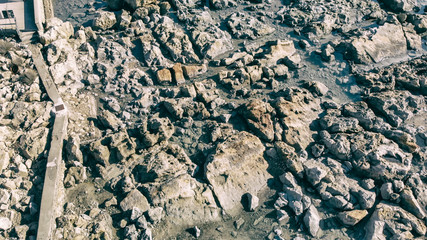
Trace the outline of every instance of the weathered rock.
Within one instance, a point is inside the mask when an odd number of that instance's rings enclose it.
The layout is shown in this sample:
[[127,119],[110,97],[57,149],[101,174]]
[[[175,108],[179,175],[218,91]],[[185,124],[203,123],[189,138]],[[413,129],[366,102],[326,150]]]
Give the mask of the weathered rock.
[[136,144],[135,143],[129,136],[127,132],[124,130],[121,131],[112,135],[107,139],[110,144],[110,161],[120,161],[125,160],[130,156],[135,153]]
[[319,224],[321,219],[318,212],[316,208],[313,205],[309,207],[305,215],[303,220],[305,225],[309,231],[310,234],[314,237],[316,237],[320,228]]
[[247,202],[247,206],[244,208],[247,209],[249,211],[253,211],[258,207],[259,203],[259,198],[255,195],[250,194],[252,193],[247,193],[242,197],[246,197]]
[[[207,221],[215,221],[220,219],[220,209],[216,205],[213,193],[207,185],[199,182],[193,177],[197,170],[196,165],[192,162],[183,149],[176,145],[172,144],[166,144],[153,146],[147,154],[142,157],[132,172],[136,181],[144,187],[147,196],[154,206],[163,206],[164,214],[162,218],[165,222],[173,224],[172,232],[178,231],[188,228],[188,225],[194,225],[203,223]],[[160,238],[163,235],[159,233]]]
[[280,119],[279,122],[285,127],[283,133],[283,140],[290,145],[296,148],[297,150],[304,149],[313,141],[312,136],[313,133],[310,129],[310,125],[318,116],[318,112],[320,109],[320,101],[312,96],[307,90],[298,88],[286,88],[284,94],[286,97],[281,97],[275,100],[272,105],[276,109],[276,113]]
[[201,64],[203,65],[186,65],[182,66],[183,72],[186,77],[190,79],[191,79],[196,76],[205,73],[207,70],[207,68],[205,64]]
[[0,148],[0,173],[9,165],[10,159],[9,153],[3,149]]
[[204,12],[197,13],[190,19],[190,23],[187,25],[187,29],[191,34],[190,36],[202,55],[207,58],[214,58],[217,56],[233,49],[231,37],[229,33],[220,29],[219,26],[213,25],[212,22],[214,21],[208,11],[202,11]]
[[256,39],[259,37],[273,33],[275,29],[261,22],[255,18],[249,15],[247,15],[241,12],[237,12],[239,13],[234,13],[228,17],[227,21],[227,25],[231,31],[233,35],[237,38],[244,39]]
[[342,111],[344,116],[356,118],[361,126],[365,129],[376,132],[385,132],[383,131],[388,130],[392,127],[382,119],[376,116],[374,112],[368,106],[366,102],[360,101],[359,102],[349,103],[343,106]]
[[321,82],[317,81],[311,81],[306,84],[307,89],[308,89],[314,94],[319,96],[323,96],[327,94],[329,90],[328,87]]
[[141,140],[146,146],[150,147],[159,142],[168,140],[173,134],[175,130],[173,125],[168,118],[160,118],[156,116],[152,116],[149,120],[143,121],[143,122],[139,130],[142,139]]
[[399,148],[397,144],[387,139],[382,134],[368,132],[364,133],[360,132],[348,138],[345,134],[335,134],[331,137],[327,137],[321,140],[331,153],[338,158],[344,160],[349,159],[353,162],[353,167],[361,174],[365,177],[376,179],[400,179],[404,177],[406,173],[410,170],[412,155],[405,153]]
[[314,186],[316,186],[322,179],[328,175],[329,168],[320,162],[313,160],[309,160],[304,162],[304,170],[308,181]]
[[68,39],[72,36],[74,35],[74,29],[71,23],[69,22],[62,22],[60,19],[56,18],[52,18],[47,20],[45,29],[46,28],[47,29],[40,37],[40,41],[45,45],[59,39]]
[[328,62],[334,61],[335,60],[335,56],[332,54],[336,51],[335,50],[330,44],[325,45],[327,46],[322,47],[322,49],[320,55],[323,61]]
[[160,85],[168,85],[172,83],[172,76],[170,70],[165,68],[166,69],[164,69],[157,71],[156,76],[157,74],[157,80]]
[[376,63],[380,62],[386,58],[406,53],[407,49],[406,39],[403,31],[402,26],[386,23],[382,26],[378,27],[375,33],[369,38],[365,36],[358,38],[352,39],[348,45],[347,52],[348,58],[356,63],[368,64],[373,62]]
[[153,31],[157,36],[160,41],[166,48],[174,61],[182,63],[197,62],[199,61],[199,57],[195,54],[193,46],[187,34],[180,28],[175,24],[173,20],[165,16],[161,16],[155,24]]
[[[50,66],[49,69],[56,84],[61,84],[66,83],[66,85],[74,84],[77,89],[73,89],[71,92],[75,94],[78,88],[84,87],[81,82],[82,76],[82,71],[79,67],[77,63],[76,54],[74,50],[70,44],[66,39],[60,39],[54,41],[47,46],[47,59]],[[72,80],[72,82],[66,81],[67,80]]]
[[388,200],[392,198],[393,191],[392,187],[392,183],[387,182],[389,183],[384,183],[381,187],[380,189],[381,193],[381,197],[386,200]]
[[68,188],[80,183],[84,182],[87,178],[86,172],[86,168],[84,167],[77,167],[73,166],[73,167],[68,168],[67,173],[65,176],[64,181],[64,186]]
[[415,50],[420,50],[422,49],[422,45],[421,36],[417,34],[415,30],[413,25],[409,25],[407,26],[403,26],[403,28],[407,42],[408,49]]
[[155,207],[157,208],[152,208],[148,210],[147,214],[149,218],[150,221],[155,224],[160,222],[162,218],[163,210],[163,208],[161,207]]
[[214,154],[211,155],[205,166],[205,177],[212,186],[213,191],[217,198],[219,203],[224,210],[231,213],[235,212],[236,208],[240,206],[241,196],[246,193],[255,194],[266,186],[266,182],[270,175],[266,170],[268,166],[263,157],[263,153],[265,149],[260,140],[252,134],[245,132],[240,132],[239,134],[229,137],[225,142],[218,144]]
[[246,121],[249,127],[257,136],[266,141],[270,142],[274,140],[274,129],[273,122],[271,118],[271,114],[274,110],[269,104],[257,99],[245,104],[242,108],[241,114]]
[[[134,168],[134,172],[135,178],[138,182],[143,183],[159,181],[167,181],[167,178],[173,176],[178,176],[187,173],[189,174],[194,173],[196,167],[195,166],[181,148],[174,145],[169,145],[166,149],[158,147],[151,148],[153,152],[145,157],[144,161],[139,164]],[[158,199],[162,201],[164,200]]]
[[398,13],[403,12],[408,12],[412,11],[415,5],[416,1],[412,0],[383,0],[382,2],[389,8],[394,11]]
[[124,10],[122,10],[119,17],[118,22],[118,28],[121,29],[126,29],[130,26],[132,21],[132,17],[128,11]]
[[293,41],[289,40],[276,40],[278,41],[271,42],[268,44],[268,48],[264,54],[264,59],[261,59],[260,62],[267,67],[277,65],[279,61],[289,56],[296,55],[296,50]]
[[131,210],[134,207],[140,208],[139,209],[144,212],[147,211],[150,207],[149,203],[145,197],[141,192],[136,189],[135,189],[129,193],[128,194],[120,203],[120,207],[124,212]]
[[304,170],[303,165],[301,159],[296,153],[294,148],[283,142],[278,141],[276,142],[275,143],[275,148],[277,152],[279,159],[279,164],[285,169],[287,169],[293,173],[297,176],[301,178],[303,177],[303,172]]
[[177,85],[180,85],[186,82],[185,81],[182,65],[179,63],[178,63],[174,65],[171,70],[173,77],[173,79]]
[[103,12],[99,12],[97,17],[93,20],[93,24],[92,26],[94,30],[104,30],[104,31],[111,28],[115,25],[117,21],[114,12],[110,12],[102,11]]
[[9,230],[12,226],[12,222],[10,221],[11,220],[5,217],[0,217],[0,229],[3,230]]
[[67,141],[66,148],[67,158],[67,162],[70,163],[74,161],[76,161],[82,163],[83,163],[83,155],[80,149],[80,139],[78,135],[70,135]]
[[21,152],[26,158],[30,159],[34,159],[36,158],[45,150],[47,142],[47,139],[49,131],[47,128],[38,128],[30,131],[22,135],[18,140],[20,144],[19,148]]
[[98,119],[102,125],[106,128],[109,128],[113,130],[113,131],[117,131],[122,124],[123,124],[120,119],[119,119],[113,114],[109,111],[105,110],[102,110],[98,116]]
[[338,218],[341,222],[342,223],[347,226],[353,226],[357,224],[359,222],[365,217],[367,216],[368,212],[367,210],[354,210],[350,211],[340,212],[337,216]]
[[93,157],[95,161],[103,165],[104,166],[109,166],[110,152],[107,146],[103,145],[102,142],[103,139],[100,140],[95,141],[91,143],[90,142],[89,149],[90,153]]
[[302,67],[301,62],[301,56],[298,54],[294,54],[292,55],[287,56],[283,59],[283,63],[288,67],[291,69],[297,69]]
[[145,62],[147,66],[151,66],[168,67],[172,65],[164,56],[161,51],[159,47],[159,46],[145,42],[144,38],[140,38],[140,40],[142,47],[142,52],[144,59]]
[[344,117],[339,117],[331,115],[325,115],[324,117],[320,119],[319,123],[322,129],[326,130],[331,133],[348,133],[359,132],[363,130],[358,124],[359,122],[358,120],[354,118]]
[[[402,237],[407,239],[412,238],[415,236],[411,232],[424,236],[427,230],[424,222],[418,219],[410,213],[406,211],[400,207],[395,205],[391,205],[381,202],[376,208],[365,228],[366,234],[364,238],[367,239],[384,239],[389,233],[393,237],[397,238]],[[401,222],[407,222],[404,228],[401,228]]]
[[379,111],[387,120],[391,125],[396,127],[400,126],[403,122],[413,117],[413,112],[421,107],[425,105],[425,100],[417,96],[412,95],[409,91],[388,91],[387,92],[377,93],[373,93],[367,97],[367,101],[370,106],[375,110]]
[[419,203],[410,189],[406,188],[400,194],[402,207],[413,214],[420,219],[424,219],[426,216],[426,214],[424,208]]

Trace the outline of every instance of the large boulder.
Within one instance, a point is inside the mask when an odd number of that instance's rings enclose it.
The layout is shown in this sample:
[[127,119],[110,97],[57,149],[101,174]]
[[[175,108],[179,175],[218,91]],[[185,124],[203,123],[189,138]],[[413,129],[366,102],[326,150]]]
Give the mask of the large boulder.
[[249,39],[253,40],[266,35],[273,33],[275,29],[262,22],[251,16],[240,12],[236,12],[229,16],[227,20],[227,25],[228,27],[236,38],[245,39]]
[[262,100],[257,99],[248,103],[243,106],[241,112],[243,117],[246,121],[249,127],[257,136],[266,141],[270,142],[274,140],[274,133],[275,133],[272,119],[271,118],[271,114],[274,110],[269,104],[262,101]]
[[[366,234],[364,239],[372,240],[377,239],[386,239],[386,236],[397,239],[412,239],[416,236],[425,236],[427,230],[424,222],[405,210],[398,206],[385,203],[386,202],[382,202],[377,205],[376,210],[375,210],[365,228]],[[406,223],[402,229],[402,222]]]
[[386,58],[406,53],[407,49],[407,42],[401,25],[398,25],[389,23],[385,23],[384,25],[377,28],[374,34],[368,33],[360,37],[353,38],[348,44],[347,49],[347,57],[356,63],[363,64],[376,63],[380,62]]
[[62,84],[67,80],[71,80],[74,82],[80,83],[81,87],[84,87],[80,80],[83,78],[82,74],[82,70],[78,67],[76,59],[77,55],[70,43],[65,39],[60,39],[55,41],[54,41],[46,47],[47,61],[49,65],[49,69],[56,84]]
[[368,132],[362,132],[353,135],[339,134],[334,134],[330,135],[322,133],[323,137],[322,142],[330,152],[332,154],[339,159],[346,160],[350,160],[353,164],[354,170],[362,176],[379,180],[400,179],[404,178],[411,168],[412,159],[412,155],[402,151],[396,143],[388,139],[383,134]]
[[382,114],[386,119],[392,126],[397,127],[401,126],[404,122],[411,119],[418,110],[426,106],[424,98],[412,94],[408,91],[396,91],[390,91],[370,94],[367,98],[368,103],[372,109]]
[[214,58],[217,56],[233,49],[232,41],[230,34],[226,31],[221,30],[218,26],[212,24],[213,20],[211,16],[208,11],[204,11],[199,14],[195,14],[189,21],[189,24],[187,24],[187,29],[189,32],[194,44],[199,50],[202,55],[207,58]]
[[280,97],[275,100],[272,105],[276,110],[277,115],[280,119],[280,123],[284,126],[283,139],[286,143],[294,147],[298,150],[304,149],[313,141],[312,137],[313,133],[310,129],[310,126],[313,120],[317,119],[320,112],[320,102],[318,98],[314,98],[312,94],[307,90],[299,88],[289,88],[285,90],[284,97]]
[[127,211],[132,210],[132,208],[136,207],[142,211],[143,212],[147,211],[148,210],[150,206],[147,200],[143,194],[139,191],[139,190],[135,189],[130,192],[127,195],[120,203],[120,207],[123,211]]
[[154,24],[153,33],[157,36],[159,41],[164,45],[166,49],[169,53],[173,60],[181,63],[198,62],[199,58],[194,51],[194,48],[187,34],[170,18],[166,16],[158,17],[158,21]]
[[21,152],[26,158],[31,159],[35,159],[44,151],[46,147],[49,130],[48,128],[40,127],[42,128],[37,128],[27,132],[21,136],[18,140],[19,144],[19,148]]
[[117,21],[114,12],[100,11],[93,21],[93,25],[92,25],[95,30],[104,30],[104,31],[111,28],[115,25]]
[[316,237],[320,228],[320,221],[321,219],[317,210],[312,204],[308,209],[303,219],[304,223],[308,230],[311,236]]
[[69,22],[64,22],[61,20],[57,18],[52,18],[47,20],[46,25],[46,30],[40,37],[40,41],[44,44],[48,44],[56,40],[61,39],[68,39],[72,36],[74,35],[74,29],[71,23]]
[[164,211],[163,222],[167,225],[173,225],[173,230],[167,231],[159,232],[155,235],[161,239],[165,235],[176,233],[192,226],[210,221],[216,221],[220,220],[220,209],[217,205],[211,189],[204,183],[202,183],[193,177],[197,172],[197,167],[190,159],[182,148],[174,144],[169,144],[165,145],[156,145],[150,148],[146,155],[142,156],[138,161],[132,172],[134,178],[143,188],[147,197],[154,206],[161,207]]
[[382,1],[386,7],[387,7],[393,11],[398,13],[403,12],[411,12],[415,6],[417,2],[416,0],[382,0]]
[[264,53],[264,59],[260,59],[260,63],[267,66],[268,67],[272,66],[276,66],[279,62],[288,57],[297,56],[299,56],[297,52],[296,51],[294,44],[292,40],[278,40],[269,43],[266,45],[267,49]]
[[263,156],[265,148],[259,139],[255,136],[247,132],[241,132],[230,137],[216,147],[215,151],[208,159],[205,165],[205,176],[207,180],[211,185],[214,193],[221,207],[228,213],[233,214],[242,208],[241,203],[242,195],[249,193],[255,195],[267,186],[267,180],[272,177],[267,171],[268,165]]

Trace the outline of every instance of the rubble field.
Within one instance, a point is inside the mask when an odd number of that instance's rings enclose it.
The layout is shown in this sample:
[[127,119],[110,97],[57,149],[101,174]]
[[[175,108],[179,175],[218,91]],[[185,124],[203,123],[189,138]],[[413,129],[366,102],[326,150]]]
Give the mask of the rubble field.
[[[68,129],[62,152],[65,168],[61,184],[59,214],[54,223],[52,239],[210,239],[427,239],[427,64],[426,45],[427,27],[426,2],[421,0],[207,0],[105,0],[54,0],[56,18],[47,20],[44,31],[34,44],[41,50],[45,62],[68,112]],[[43,186],[54,121],[54,107],[42,83],[28,44],[3,35],[0,40],[0,239],[36,239]]]

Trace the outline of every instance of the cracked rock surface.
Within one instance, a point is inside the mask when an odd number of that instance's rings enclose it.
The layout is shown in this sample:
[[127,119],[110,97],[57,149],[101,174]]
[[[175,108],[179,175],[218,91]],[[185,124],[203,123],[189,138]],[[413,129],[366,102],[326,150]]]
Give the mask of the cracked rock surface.
[[[66,204],[59,206],[62,215],[55,219],[53,239],[392,239],[426,239],[427,193],[427,81],[426,35],[427,19],[422,1],[392,0],[285,1],[273,0],[214,0],[206,1],[184,0],[161,1],[157,0],[73,0],[54,2],[56,18],[46,21],[44,33],[35,39],[69,113],[67,135],[64,142],[63,157],[65,168],[61,197]],[[32,239],[36,238],[43,183],[53,124],[52,104],[42,83],[27,44],[14,37],[0,36],[0,239]]]

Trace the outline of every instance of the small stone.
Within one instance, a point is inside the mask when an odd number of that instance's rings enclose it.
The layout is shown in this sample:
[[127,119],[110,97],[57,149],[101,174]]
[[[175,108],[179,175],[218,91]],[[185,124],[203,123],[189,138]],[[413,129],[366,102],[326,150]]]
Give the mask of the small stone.
[[313,206],[310,206],[305,215],[303,220],[305,225],[313,237],[316,237],[318,232],[320,228],[319,224],[320,222],[320,217],[318,212],[316,208],[312,205]]
[[133,207],[131,211],[131,213],[130,220],[134,221],[143,215],[143,213],[139,208],[135,207]]
[[299,54],[293,54],[293,55],[285,57],[284,60],[284,64],[290,68],[291,69],[296,69],[301,68],[301,58]]
[[0,229],[3,230],[7,230],[11,228],[12,227],[12,223],[8,218],[4,217],[0,217]]
[[369,190],[373,189],[375,186],[375,181],[372,179],[364,179],[361,181],[361,185],[364,189]]
[[5,150],[0,149],[0,174],[3,170],[3,169],[7,168],[7,167],[9,163],[10,159],[8,152],[4,151]]
[[338,219],[345,225],[349,226],[353,226],[355,225],[365,217],[368,213],[368,211],[366,210],[354,210],[350,211],[340,212],[338,215]]
[[154,223],[156,223],[160,222],[162,218],[163,208],[161,207],[157,207],[155,208],[149,209],[147,213],[148,216],[150,221]]
[[403,191],[405,187],[404,182],[400,180],[394,180],[393,182],[393,186],[394,192],[399,193]]
[[380,189],[382,198],[386,200],[392,199],[391,198],[391,194],[393,194],[392,183],[391,183],[387,182],[389,183],[384,183],[381,187]]
[[243,218],[240,218],[234,222],[234,227],[238,230],[241,228],[244,223],[245,222]]
[[156,72],[158,83],[161,85],[168,85],[172,83],[172,76],[170,70],[165,68],[165,69],[160,70]]
[[312,81],[307,84],[310,91],[316,95],[321,96],[322,96],[326,95],[329,90],[327,86],[322,83],[318,81]]
[[118,204],[116,203],[118,203],[116,198],[114,197],[112,197],[112,198],[106,201],[105,202],[104,204],[106,208],[107,207],[113,206]]
[[276,217],[276,218],[279,222],[284,221],[285,221],[289,220],[289,216],[285,210],[282,210],[280,209],[276,211],[277,216]]
[[183,71],[181,63],[178,63],[174,65],[172,69],[173,79],[177,85],[180,85],[185,83],[185,80]]
[[191,235],[192,233],[195,238],[199,238],[201,234],[201,230],[196,226],[194,226],[194,227],[190,229]]
[[106,30],[112,28],[116,23],[117,21],[114,12],[109,12],[103,11],[98,13],[100,14],[94,19],[93,24],[93,28],[95,29]]
[[149,209],[149,204],[146,198],[145,197],[139,190],[135,189],[129,193],[122,201],[120,204],[121,209],[126,212],[126,211],[130,210],[134,207],[137,207],[143,211],[143,212]]
[[250,194],[252,193],[247,193],[243,196],[246,198],[247,202],[247,203],[246,207],[247,211],[253,211],[258,207],[259,203],[259,198],[257,196]]

